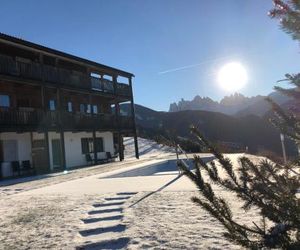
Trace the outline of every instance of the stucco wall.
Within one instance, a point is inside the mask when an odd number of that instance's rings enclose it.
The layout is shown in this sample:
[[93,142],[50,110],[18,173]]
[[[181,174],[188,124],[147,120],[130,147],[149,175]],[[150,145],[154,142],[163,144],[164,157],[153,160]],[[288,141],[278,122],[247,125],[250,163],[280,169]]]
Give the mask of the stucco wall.
[[[84,154],[82,154],[81,142],[81,138],[92,138],[92,133],[82,132],[78,133],[66,132],[65,135],[65,142],[66,160],[66,164],[68,168],[87,165],[86,159]],[[107,132],[103,133],[97,132],[96,137],[103,137],[104,151],[103,153],[98,153],[97,155],[98,159],[102,159],[107,157],[106,156],[105,152],[109,152],[113,155],[114,151],[113,140],[113,135],[111,132]]]
[[[19,161],[28,160],[32,161],[31,152],[31,146],[30,133],[22,133],[9,132],[5,133],[0,133],[0,140],[3,141],[15,140],[17,143],[17,151],[14,158],[13,153],[5,152],[6,150],[4,149],[4,161],[11,161],[15,160]],[[4,147],[5,147],[5,141],[4,143]]]
[[[92,138],[92,133],[82,132],[79,133],[65,132],[65,142],[66,162],[67,168],[87,165],[86,159],[84,154],[82,154],[81,143],[81,138]],[[13,133],[0,133],[0,140],[17,140],[17,148],[16,159],[12,159],[8,157],[8,159],[3,159],[8,161],[17,160],[21,161],[24,160],[30,160],[32,163],[31,150],[31,142],[30,133],[20,133],[20,134],[11,132]],[[110,152],[112,156],[114,154],[113,135],[111,132],[105,132],[103,133],[97,132],[95,137],[102,137],[104,146],[104,152],[96,154],[99,159],[107,158],[105,152],[106,152]],[[53,165],[52,144],[52,139],[60,139],[60,134],[55,132],[48,132],[49,140],[49,147],[50,165],[50,169],[53,170],[55,166]],[[33,140],[44,139],[44,133],[33,133]]]

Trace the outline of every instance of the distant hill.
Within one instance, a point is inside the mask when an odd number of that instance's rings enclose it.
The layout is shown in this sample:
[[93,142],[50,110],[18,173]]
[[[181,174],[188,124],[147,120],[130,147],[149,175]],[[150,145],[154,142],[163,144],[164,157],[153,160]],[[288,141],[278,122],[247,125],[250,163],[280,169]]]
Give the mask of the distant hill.
[[[255,115],[235,116],[231,116],[216,112],[190,110],[175,112],[158,112],[140,105],[135,105],[136,121],[140,136],[144,137],[153,138],[157,135],[171,133],[184,138],[192,138],[188,128],[193,124],[198,127],[205,136],[210,140],[214,142],[221,141],[238,143],[244,146],[248,146],[250,151],[254,153],[263,149],[272,151],[277,153],[281,153],[281,146],[279,138],[279,132],[265,119]],[[121,110],[124,114],[130,112],[130,106],[127,104],[121,106]],[[287,147],[292,149],[292,143]]]
[[[169,112],[175,112],[187,110],[197,110],[217,112],[223,113],[223,114],[240,116],[253,115],[262,116],[270,109],[270,105],[265,101],[266,96],[259,95],[254,97],[246,97],[241,94],[236,93],[230,96],[226,96],[219,102],[214,101],[210,98],[206,97],[201,97],[198,95],[192,100],[190,101],[182,99],[177,103],[170,104]],[[283,104],[290,99],[284,96],[277,92],[273,92],[268,96],[270,97],[279,104]]]

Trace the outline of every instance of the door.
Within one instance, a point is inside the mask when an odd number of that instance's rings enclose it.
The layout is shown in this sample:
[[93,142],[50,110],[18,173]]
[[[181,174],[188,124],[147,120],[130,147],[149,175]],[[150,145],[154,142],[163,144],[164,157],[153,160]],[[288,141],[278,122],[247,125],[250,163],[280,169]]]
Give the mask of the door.
[[48,165],[48,158],[47,153],[48,155],[47,149],[45,144],[46,144],[45,140],[41,139],[43,140],[33,140],[32,143],[32,160],[33,166],[38,174],[41,174],[49,172],[50,169]]
[[18,144],[17,140],[5,140],[2,142],[3,150],[3,157],[4,161],[10,162],[11,161],[17,161],[18,159]]
[[61,144],[60,139],[53,139],[52,142],[52,155],[53,167],[56,168],[60,168],[62,164],[61,165],[62,161],[61,148]]

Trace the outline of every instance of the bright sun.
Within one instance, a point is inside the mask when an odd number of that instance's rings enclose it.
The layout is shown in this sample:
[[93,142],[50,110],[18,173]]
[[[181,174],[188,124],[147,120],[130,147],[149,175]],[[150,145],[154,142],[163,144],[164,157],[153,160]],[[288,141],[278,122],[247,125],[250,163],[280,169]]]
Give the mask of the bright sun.
[[230,92],[234,92],[239,90],[243,88],[246,84],[248,80],[247,73],[246,69],[243,66],[243,65],[237,62],[232,62],[227,64],[226,64],[219,70],[217,78],[220,87],[226,91]]

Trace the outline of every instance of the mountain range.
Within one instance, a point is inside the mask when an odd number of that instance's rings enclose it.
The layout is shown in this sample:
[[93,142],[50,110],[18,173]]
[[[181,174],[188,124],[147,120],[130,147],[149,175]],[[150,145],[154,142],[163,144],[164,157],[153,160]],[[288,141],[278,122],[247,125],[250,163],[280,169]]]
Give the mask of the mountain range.
[[[268,120],[269,116],[264,116],[260,117],[256,115],[252,115],[232,116],[217,112],[194,110],[188,110],[173,112],[166,112],[156,111],[140,105],[135,105],[136,121],[139,136],[154,139],[158,136],[162,135],[166,137],[170,134],[183,138],[194,140],[196,139],[191,134],[189,129],[191,125],[195,125],[205,136],[209,140],[214,143],[226,142],[240,145],[243,148],[248,147],[250,153],[255,153],[265,151],[270,151],[281,155],[281,148],[279,132]],[[124,115],[130,113],[130,104],[123,104],[121,107],[121,111]],[[294,154],[295,149],[291,142],[287,142],[287,149],[290,154]]]
[[[192,101],[182,99],[178,102],[172,103],[170,105],[169,112],[175,112],[187,110],[200,110],[205,111],[218,112],[229,115],[241,116],[250,115],[256,115],[262,117],[270,108],[270,106],[265,99],[267,96],[262,96],[260,95],[252,97],[247,97],[238,93],[236,93],[229,96],[225,96],[220,102],[215,101],[208,97],[201,97],[197,94]],[[281,105],[289,101],[289,98],[280,94],[279,92],[272,92],[268,97],[270,97],[276,102]]]
[[[269,103],[265,100],[267,96],[246,97],[240,93],[224,97],[219,103],[210,98],[197,96],[191,101],[182,100],[177,103],[171,103],[169,112],[156,111],[140,105],[135,105],[136,122],[139,135],[143,137],[154,139],[158,136],[172,134],[182,138],[195,140],[190,134],[189,127],[194,124],[205,136],[208,139],[214,143],[228,143],[240,145],[243,148],[248,148],[250,153],[255,153],[265,151],[270,151],[281,155],[281,146],[279,132],[269,121],[273,114]],[[284,108],[298,107],[288,97],[284,96],[277,92],[267,95]],[[289,154],[295,154],[295,147],[293,143],[287,140],[286,145]],[[130,113],[130,104],[123,104],[120,111],[125,115]]]

